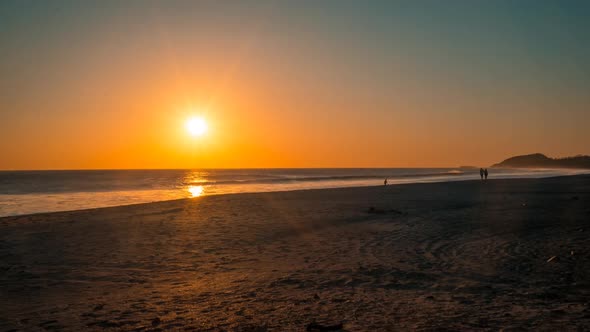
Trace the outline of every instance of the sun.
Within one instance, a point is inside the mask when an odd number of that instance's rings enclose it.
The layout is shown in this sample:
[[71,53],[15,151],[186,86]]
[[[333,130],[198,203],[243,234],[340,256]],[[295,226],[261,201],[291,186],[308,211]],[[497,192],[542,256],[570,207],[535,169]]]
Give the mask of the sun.
[[189,134],[196,137],[197,136],[201,136],[205,134],[207,132],[208,128],[207,122],[201,117],[192,117],[188,119],[187,120],[185,125]]

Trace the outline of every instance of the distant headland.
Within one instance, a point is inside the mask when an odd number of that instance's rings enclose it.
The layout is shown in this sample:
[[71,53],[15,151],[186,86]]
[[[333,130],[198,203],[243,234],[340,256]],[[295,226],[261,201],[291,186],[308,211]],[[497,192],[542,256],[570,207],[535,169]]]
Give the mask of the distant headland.
[[518,168],[567,168],[590,169],[590,156],[583,155],[561,158],[551,158],[539,153],[524,155],[512,157],[492,166],[493,167]]

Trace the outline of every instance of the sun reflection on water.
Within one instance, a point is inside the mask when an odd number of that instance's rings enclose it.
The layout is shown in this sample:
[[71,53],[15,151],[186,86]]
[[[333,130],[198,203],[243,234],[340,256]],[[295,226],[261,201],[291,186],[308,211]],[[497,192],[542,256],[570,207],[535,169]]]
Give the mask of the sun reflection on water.
[[189,185],[188,190],[192,197],[198,197],[202,195],[204,190],[203,186],[190,186]]

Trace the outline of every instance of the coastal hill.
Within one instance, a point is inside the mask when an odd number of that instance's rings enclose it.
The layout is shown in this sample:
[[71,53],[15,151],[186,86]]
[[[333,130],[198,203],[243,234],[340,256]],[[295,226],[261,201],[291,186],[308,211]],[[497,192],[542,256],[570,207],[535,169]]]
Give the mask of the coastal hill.
[[559,158],[550,158],[540,153],[533,154],[512,157],[492,166],[493,167],[518,168],[577,168],[590,169],[590,156],[580,155],[571,157]]

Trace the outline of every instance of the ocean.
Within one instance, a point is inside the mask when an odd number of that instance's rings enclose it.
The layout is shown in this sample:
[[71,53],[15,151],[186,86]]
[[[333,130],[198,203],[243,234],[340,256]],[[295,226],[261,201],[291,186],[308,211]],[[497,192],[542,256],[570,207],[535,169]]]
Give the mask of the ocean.
[[[453,181],[479,179],[479,169],[469,168],[386,168],[340,169],[214,169],[192,170],[75,170],[53,171],[0,171],[0,216],[5,216],[114,206],[222,194],[328,188],[381,185],[386,177],[391,185],[406,183]],[[490,169],[490,178],[509,178],[542,177],[579,174],[583,171],[569,170],[524,170]]]

